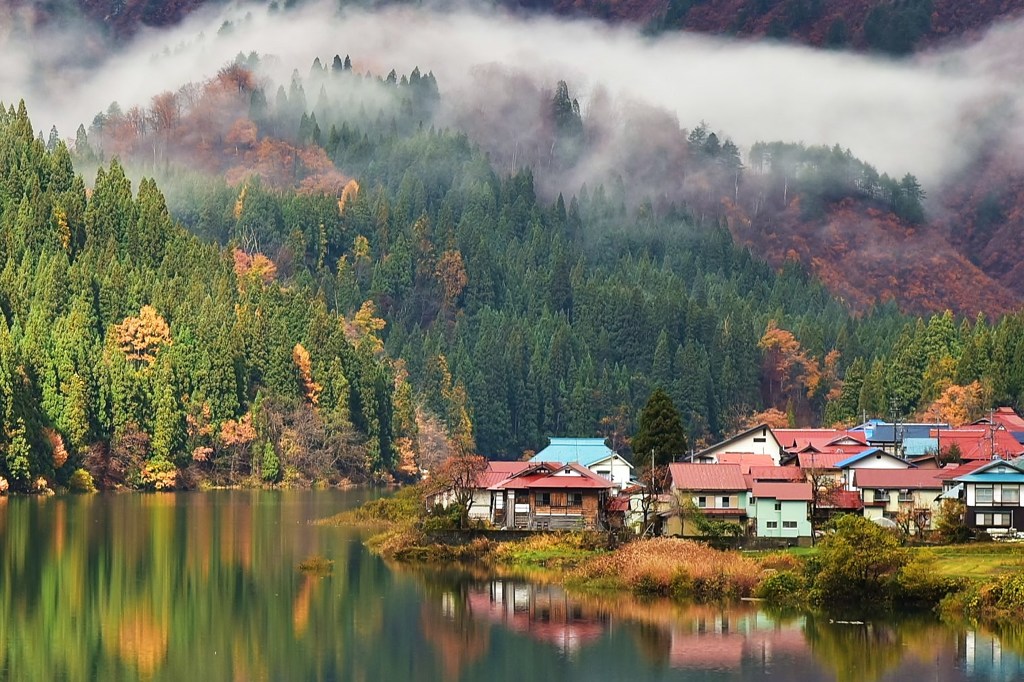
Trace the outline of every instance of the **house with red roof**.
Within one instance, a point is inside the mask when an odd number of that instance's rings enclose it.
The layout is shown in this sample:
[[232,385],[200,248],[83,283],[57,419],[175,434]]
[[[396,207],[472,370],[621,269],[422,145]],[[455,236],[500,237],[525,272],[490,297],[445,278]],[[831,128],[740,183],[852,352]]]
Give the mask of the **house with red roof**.
[[857,454],[836,462],[835,466],[843,472],[843,479],[845,490],[857,490],[854,474],[857,470],[868,469],[904,470],[913,467],[910,463],[903,459],[879,448],[870,448]]
[[574,462],[562,464],[550,462],[532,462],[524,469],[514,471],[501,480],[491,483],[487,489],[493,496],[495,513],[492,517],[492,523],[508,528],[536,530],[598,529],[605,527],[603,512],[608,494],[613,485],[609,480]]
[[909,468],[860,468],[851,470],[854,489],[859,490],[864,506],[864,516],[872,520],[886,518],[904,522],[908,531],[914,533],[933,528],[933,520],[940,508],[940,496],[943,491],[943,481],[939,476],[942,470]]
[[[739,464],[679,463],[673,463],[668,466],[671,477],[671,492],[675,497],[680,509],[686,509],[692,505],[705,515],[716,520],[735,522],[746,528],[747,514],[747,485]],[[673,514],[667,521],[665,527],[665,534],[695,537],[701,535],[693,521],[684,514]]]
[[793,454],[810,451],[849,454],[853,454],[870,446],[862,432],[853,432],[837,429],[826,429],[772,429],[785,452]]
[[770,468],[774,466],[774,460],[771,456],[762,454],[731,452],[728,452],[718,455],[718,464],[736,464],[740,466],[741,472],[745,475],[749,473],[753,467]]
[[812,485],[808,482],[798,482],[752,481],[747,501],[747,514],[754,526],[758,538],[789,538],[795,540],[802,538],[810,539],[812,532],[810,514],[813,497]]
[[996,424],[984,424],[961,427],[956,429],[936,430],[938,452],[947,457],[951,450],[958,451],[961,461],[982,460],[989,461],[996,458],[1007,460],[1024,455],[1024,446],[1004,426]]

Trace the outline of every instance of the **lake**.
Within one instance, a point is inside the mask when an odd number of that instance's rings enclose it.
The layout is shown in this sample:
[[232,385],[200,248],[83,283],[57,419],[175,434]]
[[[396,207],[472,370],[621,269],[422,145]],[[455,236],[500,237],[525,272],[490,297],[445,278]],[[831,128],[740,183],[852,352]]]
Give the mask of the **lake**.
[[[749,603],[726,607],[575,597],[554,586],[390,566],[366,551],[355,531],[308,524],[364,501],[370,491],[218,491],[174,494],[113,494],[42,498],[0,498],[0,680],[454,680],[836,680],[846,682],[885,680],[1024,680],[1024,629],[999,633],[944,626],[928,617],[850,625],[804,614],[772,615]],[[303,574],[297,564],[315,554],[334,560],[333,572],[324,578]]]

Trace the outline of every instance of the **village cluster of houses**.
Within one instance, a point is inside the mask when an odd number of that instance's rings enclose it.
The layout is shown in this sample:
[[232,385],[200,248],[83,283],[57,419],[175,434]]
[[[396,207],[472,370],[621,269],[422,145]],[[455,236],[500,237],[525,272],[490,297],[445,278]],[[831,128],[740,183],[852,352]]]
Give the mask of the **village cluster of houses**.
[[1010,408],[999,408],[987,418],[958,428],[936,423],[889,423],[875,419],[849,429],[774,429],[761,424],[669,465],[671,480],[667,493],[654,496],[636,480],[633,465],[598,438],[552,438],[549,446],[527,461],[510,462],[492,461],[476,479],[469,517],[506,529],[539,530],[638,527],[656,520],[659,531],[667,535],[700,536],[701,518],[732,522],[748,537],[771,538],[798,543],[811,538],[815,521],[840,513],[858,513],[883,525],[898,526],[913,534],[932,530],[944,498],[965,501],[967,527],[1000,536],[1024,530],[1024,420]]

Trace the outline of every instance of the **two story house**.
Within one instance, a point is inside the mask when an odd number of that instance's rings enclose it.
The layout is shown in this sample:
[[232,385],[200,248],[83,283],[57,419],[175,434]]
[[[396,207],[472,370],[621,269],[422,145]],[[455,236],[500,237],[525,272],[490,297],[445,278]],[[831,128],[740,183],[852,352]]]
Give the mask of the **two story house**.
[[1003,533],[1024,528],[1024,509],[1021,492],[1024,482],[1024,463],[1017,461],[994,460],[968,473],[952,480],[964,485],[964,498],[967,510],[966,521],[969,528],[986,531],[990,533]]

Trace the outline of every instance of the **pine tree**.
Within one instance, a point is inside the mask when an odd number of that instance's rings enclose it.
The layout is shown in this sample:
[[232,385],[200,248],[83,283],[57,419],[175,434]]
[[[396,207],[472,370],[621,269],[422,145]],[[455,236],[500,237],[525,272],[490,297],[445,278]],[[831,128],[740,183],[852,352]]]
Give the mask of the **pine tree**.
[[638,429],[630,443],[637,462],[648,462],[652,456],[656,466],[664,465],[686,454],[688,446],[680,415],[668,394],[663,389],[656,389],[650,396],[639,416]]

